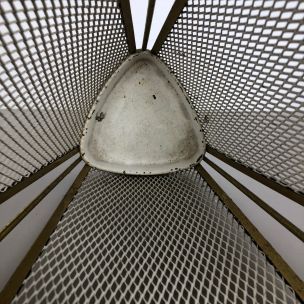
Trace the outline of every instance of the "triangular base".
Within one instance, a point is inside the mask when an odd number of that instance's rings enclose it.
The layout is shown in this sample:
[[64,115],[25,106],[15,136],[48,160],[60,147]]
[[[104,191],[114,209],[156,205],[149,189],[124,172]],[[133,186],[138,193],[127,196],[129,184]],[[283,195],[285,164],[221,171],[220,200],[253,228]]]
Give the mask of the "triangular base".
[[202,131],[196,115],[189,104],[187,96],[175,78],[164,64],[156,57],[147,52],[143,52],[131,56],[124,62],[112,76],[104,87],[90,113],[84,129],[84,133],[81,140],[81,151],[83,159],[91,166],[108,171],[126,174],[141,174],[150,175],[167,173],[191,167],[200,161],[205,150],[205,143]]

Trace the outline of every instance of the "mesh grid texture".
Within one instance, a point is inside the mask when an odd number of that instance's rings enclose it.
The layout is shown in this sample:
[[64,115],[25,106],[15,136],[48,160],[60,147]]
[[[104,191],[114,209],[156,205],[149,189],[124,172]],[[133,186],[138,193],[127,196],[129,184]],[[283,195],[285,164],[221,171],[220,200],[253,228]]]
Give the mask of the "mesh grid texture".
[[145,177],[116,175],[96,170],[91,170],[33,267],[13,303],[209,303],[298,303],[294,293],[278,274],[270,263],[207,185],[193,169],[164,176]]
[[189,0],[162,47],[158,55],[172,70],[183,85],[191,100],[204,128],[209,145],[230,157],[276,181],[299,192],[304,192],[304,60],[304,1],[270,0],[234,0]]
[[128,51],[125,32],[121,18],[120,10],[116,1],[81,1],[69,0],[47,1],[23,1],[15,0],[11,1],[1,0],[0,5],[0,123],[0,191],[4,191],[9,187],[67,152],[78,145],[83,126],[88,112],[106,80],[110,77],[118,65],[126,58]]

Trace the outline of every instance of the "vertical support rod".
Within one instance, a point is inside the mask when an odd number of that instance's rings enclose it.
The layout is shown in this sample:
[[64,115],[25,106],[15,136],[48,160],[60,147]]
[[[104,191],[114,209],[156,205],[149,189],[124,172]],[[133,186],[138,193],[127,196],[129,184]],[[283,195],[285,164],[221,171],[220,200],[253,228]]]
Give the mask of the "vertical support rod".
[[152,53],[156,55],[158,53],[167,37],[183,9],[187,3],[187,0],[175,0],[175,2],[172,7],[165,22],[151,51]]
[[149,0],[147,12],[146,22],[145,27],[144,37],[143,40],[142,49],[144,52],[147,48],[147,45],[150,33],[151,25],[154,12],[155,4],[155,0]]
[[126,33],[128,46],[129,50],[129,53],[132,54],[136,52],[136,48],[135,41],[133,25],[131,12],[129,0],[119,0],[119,5],[121,12],[122,18]]

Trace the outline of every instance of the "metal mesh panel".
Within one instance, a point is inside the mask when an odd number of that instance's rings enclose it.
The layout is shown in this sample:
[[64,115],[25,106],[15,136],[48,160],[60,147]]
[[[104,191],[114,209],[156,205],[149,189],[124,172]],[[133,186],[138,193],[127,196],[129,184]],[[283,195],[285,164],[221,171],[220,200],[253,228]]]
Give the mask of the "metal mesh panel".
[[273,267],[207,185],[194,170],[164,176],[146,177],[124,176],[91,170],[76,196],[70,205],[32,269],[19,293],[12,303],[181,303],[298,303],[294,293],[278,274]]
[[105,81],[128,54],[128,49],[120,12],[116,1],[76,1],[69,0],[47,1],[8,1],[0,0],[0,112],[1,117],[0,128],[0,191],[4,191],[9,187],[70,150],[78,144],[85,118],[97,95],[100,91]]
[[230,157],[296,191],[304,192],[304,97],[303,93],[304,83],[303,79],[304,69],[304,5],[303,1],[271,0],[207,1],[189,0],[161,49],[159,55],[176,75],[189,95],[205,130],[208,143],[213,147],[225,153]]

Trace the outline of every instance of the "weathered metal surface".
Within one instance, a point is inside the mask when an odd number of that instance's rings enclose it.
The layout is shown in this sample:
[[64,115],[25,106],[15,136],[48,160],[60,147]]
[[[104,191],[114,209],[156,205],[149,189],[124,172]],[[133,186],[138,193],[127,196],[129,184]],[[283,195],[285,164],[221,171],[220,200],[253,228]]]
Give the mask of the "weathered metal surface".
[[81,142],[81,153],[84,160],[91,166],[108,171],[127,174],[161,174],[191,167],[199,161],[205,152],[205,143],[202,130],[195,113],[192,109],[185,93],[176,79],[162,62],[148,52],[143,52],[129,57],[114,74],[110,79],[99,96],[96,103],[92,108],[85,126]]

